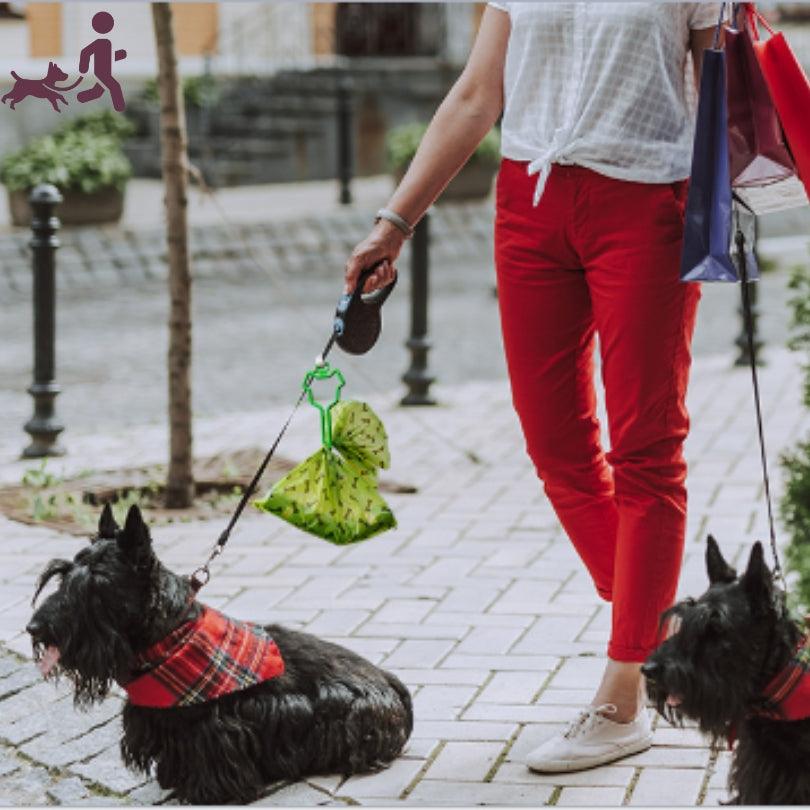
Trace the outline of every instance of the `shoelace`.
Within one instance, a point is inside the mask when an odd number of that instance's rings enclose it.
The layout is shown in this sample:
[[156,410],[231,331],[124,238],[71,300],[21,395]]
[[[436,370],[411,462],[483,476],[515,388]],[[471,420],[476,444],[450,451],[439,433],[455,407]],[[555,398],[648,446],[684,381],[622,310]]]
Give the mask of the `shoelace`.
[[576,719],[572,721],[565,731],[563,735],[566,739],[572,739],[585,733],[592,728],[597,719],[601,717],[601,713],[614,714],[617,712],[617,707],[613,704],[608,703],[597,706],[592,706],[582,711]]

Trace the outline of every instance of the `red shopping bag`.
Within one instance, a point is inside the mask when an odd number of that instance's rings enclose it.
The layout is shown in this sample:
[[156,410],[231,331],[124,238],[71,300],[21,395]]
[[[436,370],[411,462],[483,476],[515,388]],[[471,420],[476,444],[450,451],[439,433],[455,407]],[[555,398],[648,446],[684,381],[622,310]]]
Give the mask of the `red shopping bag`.
[[737,13],[735,21],[739,27],[725,29],[725,44],[727,69],[728,123],[729,153],[732,184],[735,188],[767,185],[790,177],[796,173],[794,162],[787,147],[778,116],[765,79],[755,53],[751,33],[751,26],[746,15]]
[[[754,49],[783,128],[797,168],[798,174],[806,189],[810,194],[810,82],[781,32],[775,32],[768,23],[750,3],[746,7],[754,41]],[[772,34],[768,40],[760,40],[756,23],[757,19]]]

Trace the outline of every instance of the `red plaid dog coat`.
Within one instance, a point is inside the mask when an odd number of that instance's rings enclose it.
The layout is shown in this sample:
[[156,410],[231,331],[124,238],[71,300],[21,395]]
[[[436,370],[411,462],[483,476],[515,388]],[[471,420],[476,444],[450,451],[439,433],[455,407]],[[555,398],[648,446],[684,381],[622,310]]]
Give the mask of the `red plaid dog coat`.
[[[791,721],[810,718],[810,636],[806,636],[799,643],[790,660],[763,689],[762,695],[765,699],[765,704],[751,713],[752,716],[766,717],[774,720]],[[736,725],[731,725],[728,735],[728,746],[730,751],[736,739]]]
[[158,643],[138,654],[134,670],[138,674],[124,686],[131,703],[138,706],[161,708],[188,706],[203,703],[257,684],[284,673],[284,664],[278,647],[265,630],[252,624],[235,621],[204,605],[199,617],[180,626]]

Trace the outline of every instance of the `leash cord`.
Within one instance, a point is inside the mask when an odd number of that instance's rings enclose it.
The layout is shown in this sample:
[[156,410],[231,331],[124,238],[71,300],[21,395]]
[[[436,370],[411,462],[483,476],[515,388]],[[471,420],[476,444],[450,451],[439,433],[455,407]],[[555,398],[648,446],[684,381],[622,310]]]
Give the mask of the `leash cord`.
[[772,503],[766,453],[760,395],[756,365],[755,343],[753,333],[753,319],[751,309],[749,283],[745,253],[745,237],[739,224],[739,213],[735,238],[735,244],[740,272],[743,309],[753,386],[764,488],[767,507],[771,548],[774,560],[774,572],[781,580],[783,588],[787,592],[786,581],[777,550]]
[[[236,523],[254,492],[270,461],[306,395],[306,391],[302,389],[291,412],[244,492],[225,529],[223,530],[204,564],[196,569],[192,574],[190,580],[192,588],[195,594],[210,580],[210,563],[221,554]],[[337,334],[333,331],[318,360],[325,360],[334,345]],[[362,288],[362,283],[358,283],[358,289]]]

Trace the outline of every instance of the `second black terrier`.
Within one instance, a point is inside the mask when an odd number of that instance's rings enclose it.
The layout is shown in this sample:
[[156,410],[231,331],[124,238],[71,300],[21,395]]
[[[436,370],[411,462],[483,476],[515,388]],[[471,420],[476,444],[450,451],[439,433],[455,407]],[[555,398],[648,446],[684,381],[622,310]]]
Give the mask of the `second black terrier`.
[[395,676],[340,646],[276,625],[262,627],[234,621],[196,601],[188,578],[177,576],[162,565],[153,551],[149,532],[137,507],[130,508],[124,528],[119,530],[107,506],[100,521],[98,536],[72,560],[51,560],[40,579],[36,596],[53,576],[61,579],[58,589],[39,606],[28,626],[36,656],[46,677],[61,671],[72,680],[76,703],[86,705],[103,699],[115,681],[126,689],[121,750],[126,764],[148,775],[154,770],[161,788],[173,790],[179,799],[196,804],[253,801],[273,780],[294,780],[320,773],[352,774],[378,769],[400,754],[413,728],[411,694]]
[[678,724],[685,717],[696,720],[701,731],[710,736],[714,744],[736,741],[729,777],[732,804],[810,804],[810,648],[800,626],[788,615],[782,590],[775,587],[759,542],[754,545],[745,571],[741,576],[725,561],[714,538],[709,535],[706,558],[710,587],[698,600],[686,599],[663,614],[662,621],[676,619],[676,632],[663,642],[642,667],[651,697],[662,715]]

